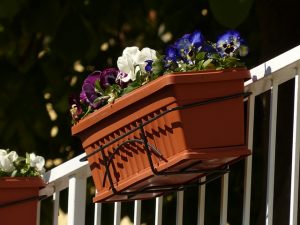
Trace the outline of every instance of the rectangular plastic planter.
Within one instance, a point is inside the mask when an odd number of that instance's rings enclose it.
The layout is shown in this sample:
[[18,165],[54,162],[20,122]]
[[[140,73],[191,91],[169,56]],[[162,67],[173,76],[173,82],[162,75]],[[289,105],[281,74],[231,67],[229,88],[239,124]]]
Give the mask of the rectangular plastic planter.
[[39,195],[39,189],[45,185],[42,179],[38,177],[2,177],[0,180],[0,218],[1,224],[6,225],[33,225],[37,224],[37,210]]
[[[131,199],[145,199],[163,194],[165,190],[152,192],[142,191],[157,186],[167,186],[187,184],[206,174],[200,172],[184,174],[157,176],[152,172],[144,145],[139,142],[121,144],[130,139],[141,139],[141,131],[137,130],[100,151],[100,147],[121,136],[165,111],[172,108],[197,102],[206,101],[225,97],[225,99],[215,101],[205,104],[180,110],[175,110],[149,123],[143,127],[148,143],[159,151],[162,157],[151,149],[151,157],[156,171],[181,171],[187,168],[191,170],[210,170],[220,168],[250,154],[245,144],[244,125],[244,109],[243,96],[239,94],[244,92],[244,80],[250,77],[249,71],[245,69],[236,69],[234,70],[193,72],[178,73],[165,75],[149,83],[118,99],[112,104],[107,105],[88,116],[72,127],[72,134],[80,137],[83,147],[88,155],[98,150],[99,151],[88,158],[93,178],[97,191],[94,202],[121,201]],[[140,193],[133,195],[116,194],[116,190],[119,193],[129,191],[140,191]],[[110,182],[105,166],[110,157],[109,172],[112,178]],[[236,98],[231,96],[237,94]]]

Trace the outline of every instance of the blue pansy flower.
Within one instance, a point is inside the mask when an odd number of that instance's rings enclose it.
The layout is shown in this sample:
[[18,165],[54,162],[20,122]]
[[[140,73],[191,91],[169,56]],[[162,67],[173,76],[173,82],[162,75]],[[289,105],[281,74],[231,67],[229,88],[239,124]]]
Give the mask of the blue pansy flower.
[[176,41],[174,45],[177,50],[182,58],[183,61],[187,62],[191,62],[191,58],[195,55],[196,52],[200,50],[204,42],[204,37],[200,31],[196,31],[190,34],[186,34],[181,38]]
[[178,52],[176,47],[172,45],[171,45],[167,47],[166,51],[166,55],[165,59],[168,61],[176,61],[179,56]]
[[192,46],[186,34],[185,36],[177,40],[174,44],[174,45],[177,50],[179,54],[182,58],[186,58],[188,55],[190,51]]
[[147,72],[151,72],[152,68],[153,60],[146,60],[145,62],[147,63],[145,67],[145,71]]
[[212,43],[206,42],[205,42],[202,47],[201,50],[201,51],[206,53],[206,55],[205,59],[211,58],[213,55],[214,54],[218,54],[218,52],[216,48]]
[[204,37],[200,31],[196,31],[192,33],[191,33],[188,38],[191,44],[195,49],[199,50],[199,48],[203,45],[204,41]]
[[240,33],[234,30],[229,30],[231,31],[228,31],[224,34],[219,37],[216,44],[217,49],[221,56],[233,56],[239,53],[239,52],[236,51],[242,46],[244,46],[244,40],[241,38]]

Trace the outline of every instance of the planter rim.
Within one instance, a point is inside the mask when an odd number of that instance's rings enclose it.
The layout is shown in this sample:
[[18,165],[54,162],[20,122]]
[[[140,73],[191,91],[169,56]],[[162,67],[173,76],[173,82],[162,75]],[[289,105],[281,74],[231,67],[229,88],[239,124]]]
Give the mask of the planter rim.
[[44,180],[40,177],[0,177],[0,189],[5,188],[26,188],[37,187],[41,188],[45,186],[46,185]]
[[[109,115],[111,115],[120,110],[124,107],[124,104],[129,105],[142,99],[167,86],[176,84],[201,83],[214,82],[227,81],[225,80],[250,79],[250,71],[245,68],[233,68],[235,69],[217,70],[194,71],[192,72],[178,72],[174,73],[166,74],[150,82],[144,86],[142,86],[123,96],[115,100],[115,102],[104,106],[89,115],[71,127],[71,131],[72,135],[76,135]],[[144,91],[146,87],[148,91]]]

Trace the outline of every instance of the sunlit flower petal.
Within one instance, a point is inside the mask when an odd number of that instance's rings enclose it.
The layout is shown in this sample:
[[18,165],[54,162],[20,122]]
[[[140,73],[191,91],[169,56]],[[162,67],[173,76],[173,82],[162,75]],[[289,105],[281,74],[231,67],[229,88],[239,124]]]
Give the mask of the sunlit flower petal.
[[83,112],[80,102],[79,98],[73,94],[74,95],[70,95],[69,98],[70,112],[72,117],[75,122]]
[[203,45],[204,41],[204,37],[200,31],[196,31],[192,33],[191,33],[188,38],[190,42],[190,43],[193,47],[197,49],[201,47]]
[[243,40],[241,37],[239,32],[233,30],[229,30],[231,31],[228,31],[224,34],[219,37],[216,44],[218,50],[222,56],[232,56],[238,53],[235,51],[240,47],[243,41]]
[[39,171],[42,171],[45,164],[45,161],[43,157],[41,156],[37,156],[36,154],[32,153],[29,154],[30,162],[30,166],[35,168]]
[[11,162],[15,162],[18,158],[18,154],[14,151],[10,151],[12,152],[9,152],[7,156],[8,158]]
[[7,151],[3,149],[0,149],[0,156],[4,156],[7,155]]
[[127,74],[127,76],[123,77],[122,80],[124,82],[128,82],[130,80],[134,81],[136,78],[136,76],[134,66],[133,56],[131,57],[130,55],[122,53],[124,54],[122,56],[118,58],[117,63],[117,65],[120,71]]
[[12,161],[9,159],[7,155],[6,156],[2,155],[0,155],[0,170],[4,172],[9,173],[13,172],[15,169],[15,168]]
[[139,71],[145,72],[145,68],[147,64],[146,60],[152,60],[156,59],[156,51],[152,49],[148,48],[144,48],[140,51],[137,47],[128,47],[124,49],[122,56],[118,58],[117,63],[118,67],[120,71],[127,74],[127,75],[120,79],[124,82],[127,82],[136,80],[136,76]]

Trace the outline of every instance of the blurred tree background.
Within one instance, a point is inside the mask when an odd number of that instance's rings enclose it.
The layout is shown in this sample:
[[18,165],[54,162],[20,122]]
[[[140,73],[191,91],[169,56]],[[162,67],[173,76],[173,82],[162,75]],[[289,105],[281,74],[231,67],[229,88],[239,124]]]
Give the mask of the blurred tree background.
[[222,33],[229,29],[237,29],[246,40],[250,50],[249,56],[245,58],[247,66],[251,68],[300,44],[300,32],[297,15],[300,4],[298,0],[228,0],[224,1],[212,0],[191,0],[187,1],[171,0],[112,0],[108,1],[92,0],[0,0],[0,7],[0,114],[0,147],[14,149],[20,153],[29,152],[35,152],[46,157],[48,170],[49,169],[81,153],[82,149],[79,140],[71,136],[70,129],[71,125],[69,112],[68,97],[71,93],[79,93],[83,79],[94,70],[101,70],[108,67],[116,67],[116,62],[125,47],[129,46],[150,47],[163,53],[166,46],[184,34],[200,29],[207,39],[214,40]]

